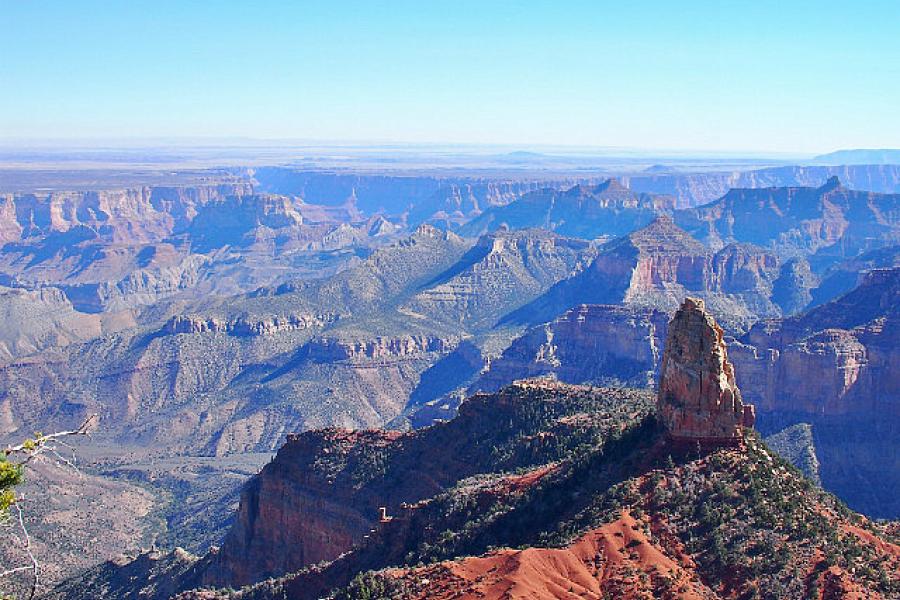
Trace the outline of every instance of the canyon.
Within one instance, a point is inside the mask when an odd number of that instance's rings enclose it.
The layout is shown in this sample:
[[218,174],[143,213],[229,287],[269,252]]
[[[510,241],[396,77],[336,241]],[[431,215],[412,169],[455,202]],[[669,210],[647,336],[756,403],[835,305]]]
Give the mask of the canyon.
[[[243,598],[379,597],[420,598],[531,593],[563,598],[577,588],[591,598],[614,592],[630,598],[674,593],[702,598],[736,598],[763,584],[792,598],[824,587],[830,594],[855,593],[886,599],[896,590],[900,550],[888,530],[847,510],[769,452],[753,431],[744,429],[741,445],[717,443],[703,452],[675,443],[653,416],[654,395],[643,391],[577,386],[533,380],[520,382],[493,394],[478,394],[463,403],[455,419],[414,433],[328,429],[291,436],[272,462],[244,488],[238,519],[221,546],[198,558],[178,549],[99,566],[57,589],[55,597],[117,596],[176,597],[185,600],[224,598],[236,592],[211,587],[248,584],[236,593]],[[700,428],[691,440],[705,439],[706,431],[718,432],[719,417],[698,405],[691,421]],[[702,328],[682,331],[701,348]],[[672,389],[682,403],[689,401],[690,391]],[[773,544],[777,552],[755,552],[751,549]],[[857,568],[875,564],[877,571]],[[779,506],[774,515],[767,503]]]
[[[899,471],[890,443],[895,411],[893,298],[898,260],[897,181],[892,167],[772,167],[727,177],[724,173],[609,174],[392,175],[261,167],[218,170],[190,183],[74,191],[12,191],[1,194],[0,309],[9,325],[0,334],[0,428],[4,440],[15,440],[30,431],[71,428],[92,413],[100,416],[87,469],[101,484],[84,488],[97,496],[133,483],[161,492],[150,512],[144,506],[122,521],[163,546],[95,576],[134,572],[171,594],[191,586],[248,584],[333,560],[367,540],[382,505],[390,517],[508,464],[466,453],[488,430],[465,415],[475,406],[521,395],[602,397],[631,406],[637,397],[611,387],[651,389],[661,380],[669,319],[690,295],[717,320],[743,403],[754,404],[760,434],[809,477],[870,517],[896,518],[900,511],[891,495]],[[566,444],[584,434],[583,411],[515,442],[519,470],[553,463],[542,444]],[[417,447],[422,465],[400,458],[388,494],[360,472]],[[274,451],[277,459],[244,489],[240,511],[235,511],[241,474],[249,475]],[[381,567],[366,553],[330,568],[332,573]],[[487,495],[514,485],[499,476],[475,487]],[[593,549],[615,534],[601,529],[581,541]],[[434,427],[449,427],[459,439],[430,439]],[[652,409],[654,395],[642,392],[639,416]],[[466,459],[440,458],[431,443]],[[254,503],[267,507],[264,519],[250,511]],[[420,576],[411,564],[398,581]],[[321,463],[323,453],[350,466]],[[202,517],[188,514],[185,502],[202,509]],[[216,490],[217,472],[232,483]],[[112,556],[106,546],[91,562]]]

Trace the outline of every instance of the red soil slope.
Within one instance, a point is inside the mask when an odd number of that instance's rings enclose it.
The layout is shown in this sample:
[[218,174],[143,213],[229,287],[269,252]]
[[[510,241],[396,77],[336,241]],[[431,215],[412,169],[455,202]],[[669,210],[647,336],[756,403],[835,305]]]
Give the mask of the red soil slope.
[[523,550],[503,550],[481,557],[472,557],[408,571],[393,571],[392,575],[409,580],[420,592],[414,597],[420,599],[482,598],[486,600],[503,600],[545,598],[569,599],[574,597],[600,599],[610,596],[624,599],[655,598],[654,590],[670,590],[673,598],[700,599],[715,597],[714,593],[694,578],[689,570],[693,563],[688,556],[671,556],[647,538],[648,524],[626,513],[619,519],[589,532],[566,548],[530,548]]

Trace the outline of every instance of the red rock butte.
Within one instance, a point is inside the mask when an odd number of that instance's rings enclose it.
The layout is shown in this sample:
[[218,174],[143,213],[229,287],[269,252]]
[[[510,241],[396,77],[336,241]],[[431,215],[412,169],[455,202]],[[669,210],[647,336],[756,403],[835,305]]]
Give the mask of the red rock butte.
[[739,445],[742,440],[742,427],[752,427],[755,421],[754,405],[743,403],[740,391],[735,382],[733,365],[728,361],[726,344],[723,339],[723,331],[705,309],[704,301],[687,297],[669,324],[662,365],[658,395],[658,413],[671,438],[677,442],[699,443],[703,445]]

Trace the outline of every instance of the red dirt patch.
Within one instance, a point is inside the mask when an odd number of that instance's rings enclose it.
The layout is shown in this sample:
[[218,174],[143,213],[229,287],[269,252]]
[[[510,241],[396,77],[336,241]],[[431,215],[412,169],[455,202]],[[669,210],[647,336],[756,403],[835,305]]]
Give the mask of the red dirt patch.
[[852,525],[841,525],[844,530],[856,536],[862,541],[875,547],[880,552],[896,558],[900,558],[900,546],[881,539],[865,529]]
[[625,599],[664,597],[688,599],[712,598],[714,594],[647,537],[645,526],[626,513],[619,519],[589,532],[566,548],[531,548],[523,550],[503,550],[480,557],[473,557],[408,571],[394,571],[393,575],[408,579],[419,591],[415,597],[423,599],[480,598],[487,600],[507,600],[531,598],[566,599],[577,597],[600,600],[606,594]]

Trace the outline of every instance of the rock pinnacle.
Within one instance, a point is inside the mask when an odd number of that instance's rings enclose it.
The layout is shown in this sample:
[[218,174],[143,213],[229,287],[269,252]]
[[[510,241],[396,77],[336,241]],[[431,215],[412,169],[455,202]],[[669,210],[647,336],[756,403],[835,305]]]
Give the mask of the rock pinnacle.
[[743,403],[740,391],[735,382],[733,365],[728,360],[722,329],[705,309],[704,301],[687,297],[670,323],[663,358],[658,396],[658,414],[672,439],[681,442],[696,442],[713,445],[738,445],[742,439],[741,427],[752,427],[755,420],[754,406]]

